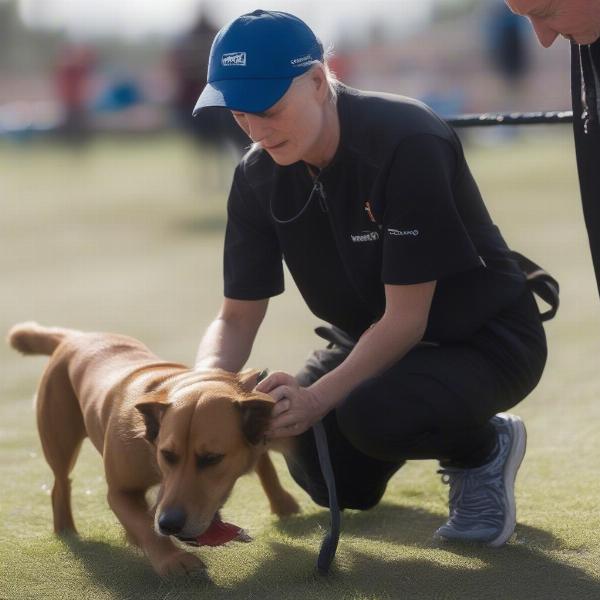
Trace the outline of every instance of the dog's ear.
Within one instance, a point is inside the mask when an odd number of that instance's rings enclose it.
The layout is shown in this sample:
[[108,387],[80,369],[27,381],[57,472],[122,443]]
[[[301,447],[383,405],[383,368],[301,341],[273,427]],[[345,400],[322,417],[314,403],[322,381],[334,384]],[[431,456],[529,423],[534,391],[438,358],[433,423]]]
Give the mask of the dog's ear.
[[154,443],[159,432],[160,422],[165,411],[169,405],[167,401],[167,391],[145,394],[141,399],[136,402],[135,407],[142,415],[145,423],[145,437],[149,442]]
[[261,441],[267,428],[274,405],[274,401],[270,400],[255,397],[244,400],[235,401],[234,405],[239,411],[241,415],[241,428],[244,435],[250,444],[256,445]]
[[267,371],[263,370],[261,371],[257,369],[248,369],[241,372],[237,375],[239,384],[243,390],[247,392],[251,392],[256,386],[260,381],[266,377]]

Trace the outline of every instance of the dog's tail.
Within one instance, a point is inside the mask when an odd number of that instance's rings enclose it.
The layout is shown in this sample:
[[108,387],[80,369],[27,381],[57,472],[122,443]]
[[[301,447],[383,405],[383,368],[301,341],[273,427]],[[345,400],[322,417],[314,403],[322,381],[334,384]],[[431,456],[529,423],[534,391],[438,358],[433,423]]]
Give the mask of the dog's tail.
[[55,327],[45,327],[40,325],[35,322],[25,322],[13,326],[9,332],[7,340],[12,347],[23,354],[38,354],[51,355],[66,336],[76,332],[72,330]]

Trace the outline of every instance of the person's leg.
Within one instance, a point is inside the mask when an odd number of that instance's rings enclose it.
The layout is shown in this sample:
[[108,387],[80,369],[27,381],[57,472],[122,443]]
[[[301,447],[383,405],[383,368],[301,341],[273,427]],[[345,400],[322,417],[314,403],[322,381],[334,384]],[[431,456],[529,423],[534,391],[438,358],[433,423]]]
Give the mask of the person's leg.
[[[508,431],[513,422],[503,421],[504,417],[491,417],[497,412],[499,383],[493,370],[475,349],[457,346],[433,348],[416,348],[400,362],[381,376],[368,381],[356,388],[335,412],[341,435],[365,455],[382,460],[438,459],[442,467],[443,480],[450,484],[449,507],[449,521],[438,530],[438,537],[502,544],[511,535],[515,525],[514,480],[524,452],[524,430]],[[505,465],[511,465],[504,478]],[[523,425],[515,420],[515,427]]]
[[496,413],[508,410],[527,396],[539,381],[547,358],[545,337],[533,296],[528,291],[508,310],[503,312],[467,342],[438,345],[418,345],[388,370],[356,387],[336,410],[336,417],[343,433],[355,447],[372,457],[390,461],[413,459],[436,459],[453,466],[474,467],[482,464],[494,448],[495,429],[490,420]]
[[[441,346],[419,345],[393,367],[378,377],[365,382],[351,393],[344,403],[324,419],[330,445],[334,448],[332,457],[341,507],[368,508],[379,501],[391,476],[407,459],[434,458],[441,460],[444,467],[444,476],[450,484],[450,524],[455,537],[481,540],[490,534],[481,528],[485,523],[485,510],[498,511],[493,498],[486,497],[488,508],[482,511],[480,489],[503,487],[503,531],[490,541],[503,541],[514,517],[514,496],[510,489],[519,464],[518,447],[523,440],[512,432],[512,420],[492,416],[498,411],[506,410],[524,398],[538,383],[546,358],[546,342],[534,299],[528,292],[510,309],[501,314],[465,344],[451,344]],[[313,435],[310,431],[296,438],[296,451],[286,458],[292,476],[320,505],[327,505],[327,490],[320,471]],[[342,362],[352,348],[331,345],[325,350],[319,350],[309,359],[308,367],[296,375],[300,384],[305,387]],[[475,490],[475,495],[464,494],[465,485]],[[469,526],[461,528],[466,513]]]
[[[495,431],[488,421],[496,412],[494,403],[488,390],[490,379],[485,377],[485,362],[480,360],[480,369],[475,368],[479,358],[477,351],[456,347],[421,348],[417,346],[402,361],[378,377],[366,381],[355,389],[335,412],[337,421],[343,433],[355,447],[372,457],[387,461],[426,459],[438,459],[441,463],[465,467],[477,466],[483,463],[495,448]],[[473,388],[467,391],[451,387],[455,377],[465,378],[464,385]],[[474,366],[472,373],[467,369]]]
[[[335,412],[331,412],[322,420],[327,436],[331,460],[336,482],[336,489],[340,508],[347,508],[364,510],[375,506],[383,495],[389,479],[402,465],[404,461],[383,461],[368,456],[358,450],[341,434],[335,416]],[[313,431],[311,429],[294,438],[292,449],[285,457],[290,473],[296,482],[310,495],[314,502],[322,506],[328,506],[328,491],[321,472]],[[340,364],[350,352],[353,344],[352,340],[337,328],[333,328],[326,331],[322,327],[319,334],[329,340],[333,337],[337,343],[330,342],[327,348],[317,350],[310,356],[302,370],[295,376],[301,386],[306,387]]]
[[[338,504],[341,509],[366,510],[373,507],[381,500],[391,476],[402,466],[403,462],[394,462],[382,461],[368,456],[356,449],[341,433],[333,411],[323,419],[336,486]],[[290,473],[297,484],[307,492],[315,503],[325,507],[329,506],[328,492],[320,467],[313,431],[310,429],[294,439],[292,450],[284,456]]]
[[341,432],[358,450],[371,457],[389,461],[412,459],[438,459],[444,468],[443,472],[451,486],[450,521],[439,533],[447,537],[485,541],[498,545],[506,540],[514,528],[514,496],[512,485],[524,451],[525,431],[519,418],[494,415],[515,405],[533,389],[541,376],[546,356],[545,338],[533,299],[527,294],[510,311],[506,311],[467,344],[448,344],[437,347],[417,346],[398,363],[381,375],[358,386],[335,412]]

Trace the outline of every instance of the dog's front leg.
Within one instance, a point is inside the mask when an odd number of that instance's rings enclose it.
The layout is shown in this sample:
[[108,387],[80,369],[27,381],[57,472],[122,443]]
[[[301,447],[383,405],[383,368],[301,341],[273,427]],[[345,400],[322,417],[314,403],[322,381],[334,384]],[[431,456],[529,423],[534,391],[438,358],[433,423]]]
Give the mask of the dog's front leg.
[[177,547],[168,537],[157,534],[154,529],[153,519],[146,501],[144,491],[122,491],[109,489],[108,500],[110,506],[126,530],[129,538],[145,552],[156,572],[163,577],[178,575],[191,574],[205,569],[204,563],[196,556]]

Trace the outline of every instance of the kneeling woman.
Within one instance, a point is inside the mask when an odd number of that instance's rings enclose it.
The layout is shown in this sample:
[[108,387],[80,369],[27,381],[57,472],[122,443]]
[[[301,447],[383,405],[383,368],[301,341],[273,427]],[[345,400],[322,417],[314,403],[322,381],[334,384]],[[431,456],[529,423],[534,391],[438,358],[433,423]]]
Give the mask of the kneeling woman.
[[327,432],[341,507],[367,509],[380,501],[390,477],[409,459],[438,459],[450,488],[450,517],[436,534],[447,539],[477,540],[495,546],[505,543],[515,527],[514,480],[525,451],[526,431],[519,417],[500,413],[522,401],[538,383],[546,360],[546,341],[536,303],[498,228],[493,224],[464,158],[461,143],[451,128],[423,104],[402,96],[354,90],[331,79],[320,43],[305,23],[290,14],[257,10],[233,20],[219,32],[212,45],[207,84],[194,111],[210,106],[226,106],[254,144],[236,169],[229,199],[224,258],[225,296],[220,313],[200,342],[197,365],[237,371],[245,364],[270,298],[283,292],[283,258],[311,312],[333,326],[322,330],[330,345],[314,354],[300,374],[273,373],[258,386],[277,400],[268,436],[294,436],[293,451],[286,458],[292,476],[318,503],[327,505],[327,490],[320,472],[311,426],[322,418]]

